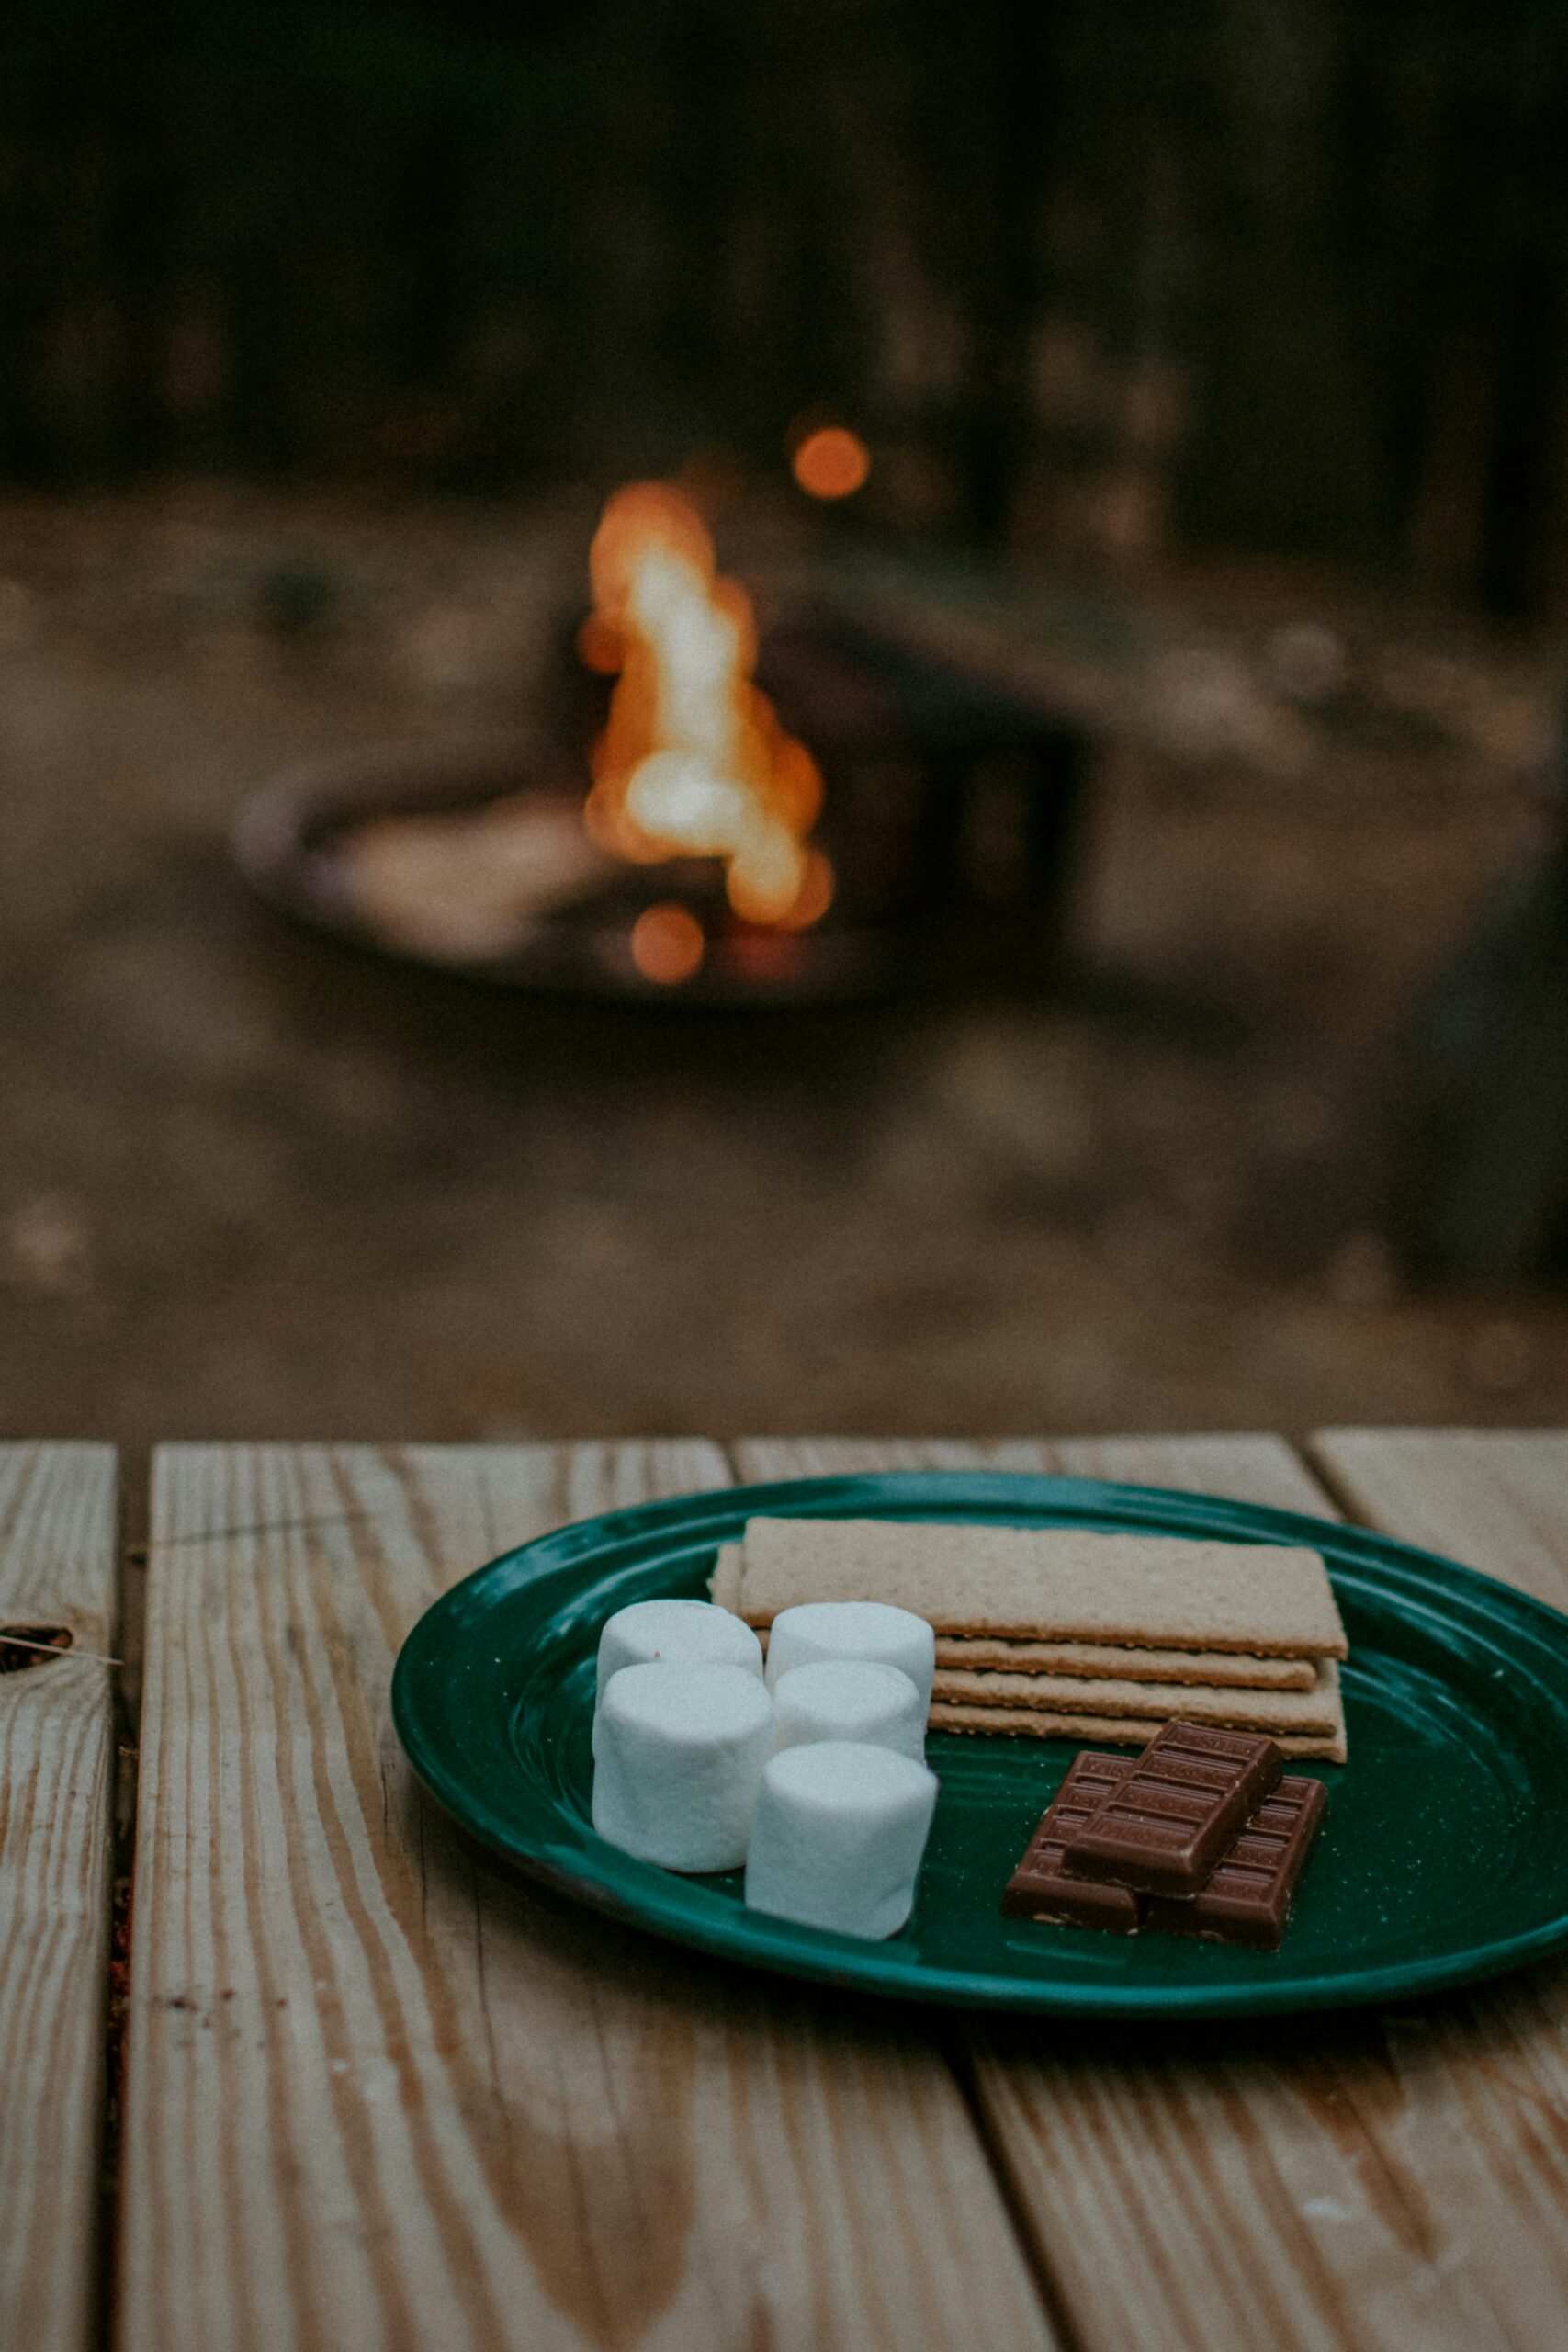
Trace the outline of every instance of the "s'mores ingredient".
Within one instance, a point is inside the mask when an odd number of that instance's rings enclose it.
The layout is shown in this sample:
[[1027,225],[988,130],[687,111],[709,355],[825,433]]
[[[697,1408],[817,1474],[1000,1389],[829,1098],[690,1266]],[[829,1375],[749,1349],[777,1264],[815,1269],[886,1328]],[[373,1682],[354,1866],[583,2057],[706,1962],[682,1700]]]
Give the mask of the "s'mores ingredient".
[[[1215,1651],[1188,1651],[1122,1645],[995,1637],[939,1635],[935,1644],[937,1670],[1066,1676],[1087,1679],[1186,1683],[1275,1690],[1312,1690],[1321,1662],[1312,1657],[1263,1657]],[[734,1589],[739,1595],[739,1566],[737,1563]]]
[[612,1615],[602,1631],[596,1662],[596,1695],[601,1698],[611,1676],[627,1667],[660,1659],[672,1663],[723,1663],[739,1666],[760,1677],[762,1672],[761,1647],[755,1634],[728,1611],[697,1600],[658,1598],[630,1604]]
[[934,1667],[934,1643],[931,1624],[906,1609],[872,1600],[808,1602],[781,1611],[770,1623],[765,1675],[771,1688],[791,1668],[833,1659],[885,1663],[907,1674],[919,1693],[922,1708],[930,1703]]
[[1322,1782],[1306,1777],[1284,1776],[1252,1815],[1196,1894],[1186,1899],[1150,1895],[1145,1899],[1145,1925],[1221,1942],[1273,1951],[1281,1943],[1296,1890],[1325,1809],[1327,1793]]
[[1272,1740],[1258,1735],[1168,1722],[1091,1814],[1062,1840],[1065,1873],[1093,1878],[1147,1892],[1186,1896],[1195,1894],[1236,1830],[1280,1777],[1281,1752]]
[[773,1758],[761,1776],[747,1863],[744,1898],[750,1907],[787,1920],[865,1939],[882,1939],[896,1933],[907,1921],[935,1804],[938,1781],[924,1766],[882,1747],[829,1740],[785,1748]]
[[745,1531],[739,1612],[754,1626],[765,1626],[797,1603],[858,1600],[904,1607],[928,1621],[939,1635],[1051,1640],[1297,1657],[1345,1657],[1346,1638],[1322,1560],[1312,1549],[1122,1532],[897,1521],[754,1518]]
[[743,1546],[739,1542],[723,1544],[718,1548],[709,1587],[711,1598],[715,1604],[739,1614],[743,1570]]
[[916,1686],[906,1673],[882,1663],[831,1659],[790,1668],[779,1677],[773,1687],[775,1750],[816,1741],[833,1740],[883,1746],[923,1763],[926,1707]]
[[937,1670],[932,1693],[938,1702],[972,1706],[988,1705],[1001,1712],[1015,1708],[1097,1714],[1149,1716],[1157,1721],[1171,1718],[1243,1730],[1331,1735],[1342,1729],[1343,1718],[1337,1662],[1325,1659],[1319,1666],[1314,1687],[1304,1691],[1272,1691],[1177,1682],[1164,1684],[1061,1676],[1032,1676]]
[[[934,1645],[937,1670],[997,1671],[1165,1682],[1177,1681],[1274,1690],[1312,1689],[1319,1662],[1311,1657],[1257,1656],[1245,1653],[1152,1647],[1145,1645],[995,1636],[981,1634],[938,1635]],[[741,1615],[744,1551],[739,1543],[720,1546],[710,1587],[714,1603]]]
[[773,1748],[773,1706],[766,1686],[755,1672],[731,1664],[674,1664],[661,1660],[623,1667],[607,1683],[595,1717],[592,1824],[606,1840],[637,1858],[682,1872],[708,1872],[736,1868],[744,1861],[759,1783]]
[[1066,1876],[1063,1867],[1063,1839],[1084,1822],[1134,1765],[1134,1759],[1082,1752],[1074,1760],[1003,1894],[1003,1913],[1047,1923],[1075,1924],[1134,1934],[1143,1923],[1139,1895],[1119,1885]]
[[1042,1922],[1096,1927],[1131,1933],[1144,1928],[1269,1951],[1280,1947],[1296,1890],[1327,1804],[1322,1782],[1303,1776],[1283,1776],[1249,1815],[1195,1893],[1181,1896],[1138,1892],[1122,1883],[1070,1876],[1065,1866],[1064,1845],[1138,1767],[1135,1759],[1085,1752],[1076,1758],[1009,1883],[1001,1903],[1004,1914]]
[[[1010,1736],[1043,1739],[1064,1738],[1101,1742],[1116,1746],[1144,1747],[1161,1728],[1158,1719],[1090,1714],[1057,1709],[998,1708],[935,1702],[931,1709],[928,1728],[934,1732]],[[1312,1734],[1277,1733],[1272,1736],[1282,1756],[1345,1763],[1348,1754],[1347,1736],[1342,1727],[1333,1732]]]

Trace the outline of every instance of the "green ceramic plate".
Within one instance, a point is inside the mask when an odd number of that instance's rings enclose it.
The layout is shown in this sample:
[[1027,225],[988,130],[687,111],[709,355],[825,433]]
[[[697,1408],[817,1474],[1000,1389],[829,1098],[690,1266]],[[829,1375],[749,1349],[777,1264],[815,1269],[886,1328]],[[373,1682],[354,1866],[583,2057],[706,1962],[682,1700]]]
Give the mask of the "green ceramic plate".
[[[727,1490],[640,1506],[577,1523],[502,1556],[446,1594],[413,1628],[393,1680],[394,1719],[415,1770],[433,1794],[483,1843],[576,1897],[682,1943],[787,1973],[926,2001],[1032,2011],[1196,2016],[1330,2007],[1405,1996],[1498,1973],[1568,1943],[1568,1618],[1460,1566],[1362,1532],[1224,1499],[1045,1476],[948,1473],[835,1477]],[[687,1880],[630,1859],[596,1838],[590,1825],[590,1736],[595,1646],[604,1619],[631,1600],[703,1592],[717,1547],[756,1513],[1117,1528],[1317,1546],[1327,1560],[1351,1642],[1344,1681],[1351,1763],[1314,1768],[1329,1787],[1329,1808],[1281,1951],[1266,1955],[1153,1935],[1134,1939],[1003,1919],[1003,1885],[1077,1748],[1067,1743],[937,1734],[928,1744],[942,1791],[911,1923],[898,1937],[876,1945],[780,1922],[743,1908],[739,1874]]]

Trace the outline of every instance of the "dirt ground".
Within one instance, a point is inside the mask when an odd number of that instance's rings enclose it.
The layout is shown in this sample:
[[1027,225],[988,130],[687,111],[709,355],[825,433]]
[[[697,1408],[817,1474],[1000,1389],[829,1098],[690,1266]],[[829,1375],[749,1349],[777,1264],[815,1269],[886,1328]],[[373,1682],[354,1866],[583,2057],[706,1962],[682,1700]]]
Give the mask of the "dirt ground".
[[[250,899],[229,863],[224,831],[247,795],[299,755],[524,714],[531,653],[582,557],[585,520],[470,510],[346,515],[317,503],[186,492],[154,500],[0,510],[0,1429],[7,1435],[468,1437],[657,1431],[991,1432],[1568,1419],[1568,1299],[1409,1287],[1382,1233],[1375,1136],[1411,996],[1539,821],[1529,782],[1551,667],[1420,650],[1451,724],[1389,744],[1348,707],[1335,664],[1355,635],[1287,604],[1269,623],[1275,686],[1258,695],[1225,634],[1243,590],[1078,607],[1021,598],[1002,631],[1015,659],[1055,668],[1104,736],[1068,981],[1050,1001],[998,992],[829,1013],[720,1018],[530,1002],[381,963],[293,930]],[[998,604],[963,591],[945,616],[970,645],[997,630]],[[927,585],[909,596],[940,630],[946,607]]]

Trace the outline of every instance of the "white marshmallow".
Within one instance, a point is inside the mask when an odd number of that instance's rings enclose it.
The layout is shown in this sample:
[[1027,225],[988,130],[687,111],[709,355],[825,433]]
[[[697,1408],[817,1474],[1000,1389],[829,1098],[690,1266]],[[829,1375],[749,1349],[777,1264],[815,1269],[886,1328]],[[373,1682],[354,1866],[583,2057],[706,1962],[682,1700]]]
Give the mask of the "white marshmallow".
[[609,1681],[595,1717],[595,1762],[592,1812],[593,1827],[606,1840],[640,1859],[680,1871],[706,1872],[736,1868],[743,1861],[761,1776],[772,1751],[773,1709],[765,1685],[756,1674],[730,1664],[672,1664],[660,1661],[624,1667]]
[[755,1633],[734,1614],[705,1600],[682,1599],[656,1599],[630,1604],[612,1615],[602,1631],[597,1656],[596,1697],[601,1699],[610,1677],[626,1667],[662,1659],[673,1663],[723,1663],[739,1666],[760,1676],[763,1671],[761,1645]]
[[934,1668],[934,1636],[931,1625],[914,1613],[888,1604],[867,1601],[802,1603],[776,1614],[769,1633],[766,1677],[771,1689],[783,1674],[801,1666],[833,1659],[880,1663],[900,1669],[916,1685],[923,1708],[929,1708]]
[[908,1674],[880,1663],[834,1659],[794,1668],[781,1675],[773,1685],[775,1753],[792,1746],[831,1740],[881,1746],[923,1763],[927,1709]]
[[866,1939],[888,1938],[905,1924],[909,1913],[937,1794],[937,1778],[924,1767],[885,1747],[840,1740],[788,1747],[774,1756],[762,1775],[752,1825],[744,1890],[749,1907],[796,1922]]

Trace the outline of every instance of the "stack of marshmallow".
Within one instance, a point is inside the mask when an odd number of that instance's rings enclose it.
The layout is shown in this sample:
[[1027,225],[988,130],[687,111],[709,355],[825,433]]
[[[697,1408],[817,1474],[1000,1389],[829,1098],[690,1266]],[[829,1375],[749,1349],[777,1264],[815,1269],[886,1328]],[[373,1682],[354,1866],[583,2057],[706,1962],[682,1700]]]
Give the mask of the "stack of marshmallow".
[[765,1669],[758,1635],[728,1611],[701,1600],[655,1600],[626,1607],[605,1623],[597,1655],[592,1821],[601,1837],[637,1857],[684,1873],[746,1868],[746,1905],[785,1919],[864,1938],[890,1937],[908,1920],[938,1790],[922,1748],[935,1658],[931,1626],[905,1610],[876,1603],[809,1604],[781,1611],[772,1625]]

